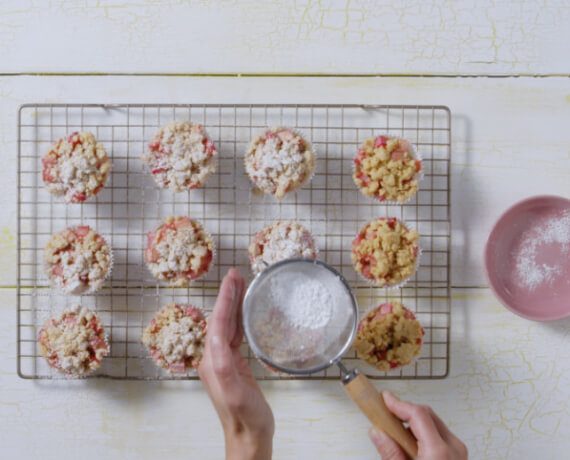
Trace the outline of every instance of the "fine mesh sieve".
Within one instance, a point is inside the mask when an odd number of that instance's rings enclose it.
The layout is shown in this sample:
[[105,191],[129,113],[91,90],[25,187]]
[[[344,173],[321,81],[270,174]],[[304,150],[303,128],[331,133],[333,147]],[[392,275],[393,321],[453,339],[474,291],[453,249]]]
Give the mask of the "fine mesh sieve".
[[349,348],[356,334],[358,315],[357,302],[348,283],[335,269],[320,261],[309,259],[289,259],[271,265],[258,274],[248,288],[243,303],[243,315],[244,329],[250,346],[259,359],[272,368],[290,374],[309,374],[320,371],[334,364],[338,365],[342,373],[342,381],[347,392],[372,423],[395,439],[412,459],[417,456],[417,443],[413,436],[387,408],[381,396],[369,380],[357,370],[348,371],[340,361],[342,356]]
[[[333,269],[322,262],[310,259],[290,259],[272,265],[261,272],[250,285],[245,296],[243,309],[244,327],[250,346],[256,355],[264,362],[275,369],[292,374],[308,374],[320,371],[338,361],[351,344],[355,334],[357,323],[357,305],[356,300],[345,279]],[[311,295],[324,295],[330,308],[320,312],[308,311],[306,316],[299,316],[299,310],[292,312],[290,307],[295,307],[296,296]],[[303,292],[303,286],[307,291],[307,285],[312,292]]]

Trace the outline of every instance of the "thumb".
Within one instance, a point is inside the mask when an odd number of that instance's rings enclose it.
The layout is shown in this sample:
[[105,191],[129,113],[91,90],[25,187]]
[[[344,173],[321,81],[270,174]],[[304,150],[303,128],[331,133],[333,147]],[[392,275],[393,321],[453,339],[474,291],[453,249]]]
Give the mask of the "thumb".
[[403,452],[396,442],[389,437],[389,436],[379,429],[375,427],[371,427],[369,431],[369,437],[376,448],[381,455],[382,460],[407,460]]

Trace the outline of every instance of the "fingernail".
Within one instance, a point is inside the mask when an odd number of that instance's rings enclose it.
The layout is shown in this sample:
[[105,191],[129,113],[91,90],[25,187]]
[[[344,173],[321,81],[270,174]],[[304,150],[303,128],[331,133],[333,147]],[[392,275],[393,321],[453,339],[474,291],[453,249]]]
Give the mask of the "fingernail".
[[382,393],[384,397],[387,396],[390,398],[397,400],[399,400],[391,391],[387,390],[382,390],[384,391]]
[[388,438],[388,436],[382,431],[375,427],[371,427],[369,430],[369,436],[373,443],[377,446],[379,446],[385,442]]

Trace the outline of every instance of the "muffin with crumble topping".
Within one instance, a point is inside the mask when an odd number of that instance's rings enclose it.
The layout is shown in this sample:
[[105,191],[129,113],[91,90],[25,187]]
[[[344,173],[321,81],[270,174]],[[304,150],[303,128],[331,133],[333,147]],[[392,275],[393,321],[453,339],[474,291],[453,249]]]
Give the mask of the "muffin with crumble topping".
[[254,137],[249,146],[245,158],[245,165],[247,173],[254,184],[262,191],[267,194],[273,195],[278,199],[282,199],[286,194],[299,188],[312,177],[315,167],[315,155],[309,143],[299,134],[290,128],[274,127]]
[[402,366],[411,364],[413,359],[420,354],[424,334],[424,330],[414,314],[399,302],[384,303],[366,313],[358,325],[357,332],[353,346],[357,356],[380,371],[388,371]]
[[145,259],[148,269],[158,280],[167,281],[173,286],[187,286],[190,281],[200,277],[209,271],[212,264],[215,248],[213,240],[200,223],[187,217],[176,216],[167,218],[157,229],[147,233],[147,246],[145,252]]
[[173,192],[180,192],[193,189],[202,186],[206,180],[216,169],[216,162],[217,150],[212,140],[208,138],[202,125],[185,121],[167,124],[158,131],[149,143],[147,152],[143,154],[142,161],[147,166],[159,188],[167,188]]
[[257,232],[248,250],[252,271],[257,274],[267,266],[285,259],[296,258],[309,258],[316,259],[318,252],[314,239],[309,231],[299,223],[291,221],[279,221]]
[[100,289],[112,270],[113,260],[111,249],[102,237],[87,225],[80,225],[76,227],[69,227],[51,237],[44,249],[44,259],[47,275],[52,285],[68,294],[77,295],[94,292]]
[[419,261],[420,249],[418,244],[419,234],[414,230],[408,229],[405,224],[395,218],[380,218],[370,222],[363,227],[352,243],[352,250],[351,257],[355,270],[367,280],[381,287],[398,287],[414,274]]
[[198,368],[204,350],[207,328],[207,321],[202,310],[190,304],[178,304],[172,303],[163,307],[152,320],[143,332],[142,341],[149,351],[155,364],[173,374],[183,374],[190,370]]
[[40,355],[45,358],[49,366],[69,376],[81,377],[97,369],[100,365],[102,360],[109,352],[108,341],[100,319],[96,314],[84,307],[78,306],[63,311],[56,316],[48,320],[40,331],[38,338]]
[[374,138],[367,139],[359,149],[354,160],[353,179],[363,194],[381,201],[401,203],[405,202],[412,198],[418,191],[418,184],[422,177],[422,164],[413,145],[404,139],[380,135]]
[[111,163],[102,144],[96,141],[94,135],[89,132],[74,132],[67,137],[59,140],[51,146],[49,150],[42,158],[43,169],[42,177],[47,191],[58,196],[62,196],[67,203],[80,203],[98,194],[105,184],[111,167]]

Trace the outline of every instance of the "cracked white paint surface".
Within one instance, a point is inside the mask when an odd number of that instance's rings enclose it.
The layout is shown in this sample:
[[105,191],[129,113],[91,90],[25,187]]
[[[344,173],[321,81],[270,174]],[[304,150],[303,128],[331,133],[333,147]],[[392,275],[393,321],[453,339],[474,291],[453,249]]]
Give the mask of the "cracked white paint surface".
[[[570,9],[566,0],[497,2],[489,0],[392,2],[364,0],[278,2],[181,0],[149,1],[95,0],[73,1],[8,0],[0,3],[0,73],[54,72],[180,73],[469,74],[560,74],[561,78],[308,78],[26,77],[0,76],[0,146],[5,163],[0,172],[0,287],[0,358],[0,458],[16,458],[173,458],[222,459],[223,435],[212,406],[199,382],[121,382],[105,380],[74,382],[31,382],[16,376],[16,205],[16,109],[23,102],[262,102],[448,104],[453,112],[452,188],[453,284],[460,286],[483,286],[481,250],[494,219],[513,202],[533,194],[548,193],[568,196],[570,179],[570,79]],[[378,383],[405,398],[432,405],[469,447],[473,459],[567,458],[570,447],[570,354],[568,343],[570,320],[542,325],[518,318],[500,306],[487,289],[455,289],[452,301],[451,373],[446,380]],[[368,422],[355,408],[337,382],[268,382],[262,384],[276,416],[275,458],[379,458],[366,436]]]
[[[15,240],[16,110],[22,102],[78,101],[93,102],[280,102],[286,89],[289,102],[364,102],[420,104],[447,103],[453,111],[453,282],[474,286],[483,283],[480,252],[491,223],[507,205],[525,196],[538,193],[568,194],[570,133],[564,128],[570,108],[570,83],[567,78],[469,79],[345,78],[291,79],[127,77],[4,77],[0,79],[0,96],[3,107],[0,117],[0,140],[8,162],[0,174],[0,201],[3,228],[0,232],[0,266],[2,283],[11,287],[15,281]],[[520,319],[502,308],[486,289],[456,290],[452,302],[451,375],[443,381],[387,382],[377,386],[390,389],[406,398],[432,405],[468,445],[473,458],[563,458],[569,447],[569,320],[549,326]],[[219,459],[222,455],[222,433],[212,407],[199,383],[165,383],[94,381],[69,383],[23,381],[16,376],[15,289],[4,289],[0,291],[0,359],[0,416],[10,424],[0,432],[0,452],[6,458],[74,458],[153,458],[158,457]],[[353,406],[338,383],[279,382],[262,384],[277,417],[276,458],[378,458],[366,436],[368,422]]]
[[214,73],[451,74],[566,74],[570,72],[570,9],[566,0],[516,1],[472,0],[451,1],[421,0],[398,2],[390,0],[339,0],[327,2],[314,0],[277,1],[231,0],[169,0],[160,2],[107,0],[64,0],[57,2],[30,0],[8,0],[0,3],[1,72]]
[[[452,319],[451,370],[448,379],[433,381],[395,381],[378,383],[376,387],[390,389],[403,398],[431,405],[469,447],[472,459],[565,459],[569,448],[570,426],[568,422],[570,377],[569,320],[553,324],[538,324],[516,317],[499,305],[487,289],[454,290]],[[13,290],[0,289],[0,340],[4,345],[0,351],[0,413],[5,426],[0,432],[0,452],[3,458],[32,458],[53,459],[74,458],[97,459],[180,458],[223,459],[223,441],[221,428],[205,392],[198,382],[129,382],[98,380],[76,382],[24,381],[16,376],[15,295]],[[348,398],[339,382],[264,382],[262,387],[274,411],[276,419],[275,459],[330,458],[373,459],[378,457],[367,437],[368,422]]]

